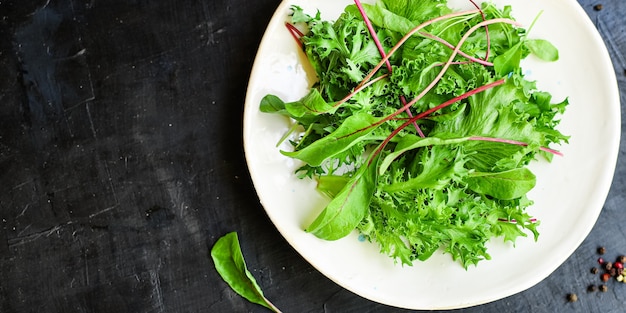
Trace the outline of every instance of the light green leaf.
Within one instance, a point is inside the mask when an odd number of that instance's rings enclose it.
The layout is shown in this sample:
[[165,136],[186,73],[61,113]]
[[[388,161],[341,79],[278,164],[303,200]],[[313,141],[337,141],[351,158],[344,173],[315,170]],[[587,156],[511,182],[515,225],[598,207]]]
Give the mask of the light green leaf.
[[313,115],[317,115],[325,113],[332,113],[337,109],[325,101],[317,89],[313,88],[310,92],[301,99],[297,101],[286,103],[284,105],[286,109],[292,116],[296,118],[305,116],[307,114]]
[[436,137],[430,137],[422,138],[417,136],[411,135],[407,135],[399,142],[394,151],[385,157],[381,163],[379,170],[379,174],[384,173],[389,167],[391,163],[394,160],[404,153],[408,151],[428,146],[441,145],[448,145],[461,143],[467,141],[469,137],[454,138],[444,139]]
[[345,186],[349,180],[349,178],[345,176],[333,175],[323,175],[318,178],[317,190],[330,197],[330,198],[334,198]]
[[508,50],[504,53],[498,56],[494,60],[494,67],[496,74],[502,77],[506,76],[514,72],[520,68],[520,63],[523,56],[522,46],[521,42],[515,45]]
[[468,172],[463,166],[465,162],[462,154],[459,149],[455,149],[445,146],[435,145],[427,149],[423,149],[421,155],[420,162],[422,170],[414,177],[385,186],[383,190],[391,193],[403,191],[414,191],[418,189],[429,188],[435,190],[441,190],[449,186],[452,180],[461,180]]
[[371,115],[366,113],[357,113],[347,118],[338,129],[325,137],[316,141],[305,148],[297,151],[292,152],[280,151],[284,155],[301,160],[312,166],[319,166],[324,160],[347,150],[360,141],[367,139],[367,135],[372,132],[376,127],[369,127],[375,123],[377,119]]
[[306,230],[308,232],[322,239],[329,240],[336,240],[345,237],[356,228],[366,214],[369,208],[370,202],[376,187],[377,171],[376,172],[378,156],[374,158],[370,163],[363,164],[355,174],[335,197]]
[[551,62],[559,60],[559,53],[557,48],[552,44],[548,41],[543,39],[532,39],[524,41],[525,45],[529,49],[531,53],[535,55],[542,60]]
[[528,168],[518,168],[502,172],[494,173],[475,172],[471,174],[466,181],[470,189],[478,193],[488,195],[501,200],[510,200],[522,197],[534,187],[536,182],[536,177]]

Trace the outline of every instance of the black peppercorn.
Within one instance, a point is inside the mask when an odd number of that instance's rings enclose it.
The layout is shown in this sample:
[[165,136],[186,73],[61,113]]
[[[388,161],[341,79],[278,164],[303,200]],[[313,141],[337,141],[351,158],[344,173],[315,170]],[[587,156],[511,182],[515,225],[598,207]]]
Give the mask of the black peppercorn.
[[603,9],[603,5],[602,4],[598,4],[593,7],[595,11],[599,11]]
[[599,288],[600,291],[602,292],[606,292],[608,291],[608,287],[605,285],[601,285]]
[[599,271],[597,267],[593,267],[590,272],[593,274],[598,274]]
[[597,289],[596,285],[589,285],[587,289],[588,292],[595,292]]
[[577,295],[573,293],[571,293],[567,295],[567,300],[570,302],[576,302],[578,299]]
[[613,266],[612,262],[606,262],[605,264],[605,268],[608,272],[609,271],[613,268]]
[[[626,263],[626,256],[622,255],[618,257],[617,260],[619,262],[623,264]],[[626,71],[625,72],[626,74]]]
[[598,254],[602,255],[606,253],[606,251],[605,247],[597,247],[599,248],[597,250]]

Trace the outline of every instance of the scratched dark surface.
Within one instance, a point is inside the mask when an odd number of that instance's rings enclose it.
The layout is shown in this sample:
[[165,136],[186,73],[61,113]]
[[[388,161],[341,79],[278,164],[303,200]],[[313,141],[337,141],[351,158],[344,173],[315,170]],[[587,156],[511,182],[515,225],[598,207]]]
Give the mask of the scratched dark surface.
[[[208,253],[215,240],[229,231],[238,231],[248,265],[269,298],[285,312],[409,312],[368,301],[339,287],[310,266],[289,246],[266,217],[249,178],[242,149],[242,111],[248,76],[263,32],[279,0],[204,0],[0,0],[0,312],[268,312],[233,293],[216,273]],[[499,301],[466,310],[471,312],[626,312],[626,286],[611,287],[607,293],[585,293],[586,286],[598,279],[588,273],[596,257],[596,245],[605,244],[611,256],[626,251],[625,158],[619,158],[615,181],[599,220],[587,240],[557,271],[533,288]],[[626,103],[626,2],[622,0],[580,1],[602,35],[610,51],[622,92],[622,104]],[[567,304],[565,294],[578,292],[580,301]],[[592,9],[598,2],[604,7],[599,11]]]

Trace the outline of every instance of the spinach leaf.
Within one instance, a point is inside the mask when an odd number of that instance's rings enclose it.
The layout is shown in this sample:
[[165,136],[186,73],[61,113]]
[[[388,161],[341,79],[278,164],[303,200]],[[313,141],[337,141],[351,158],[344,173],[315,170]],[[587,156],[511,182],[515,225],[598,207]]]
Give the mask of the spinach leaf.
[[236,232],[231,232],[218,239],[211,250],[211,254],[216,269],[225,282],[237,293],[249,301],[266,307],[275,312],[281,312],[270,301],[266,299],[260,287],[251,273],[247,268],[245,262],[240,246],[237,234]]

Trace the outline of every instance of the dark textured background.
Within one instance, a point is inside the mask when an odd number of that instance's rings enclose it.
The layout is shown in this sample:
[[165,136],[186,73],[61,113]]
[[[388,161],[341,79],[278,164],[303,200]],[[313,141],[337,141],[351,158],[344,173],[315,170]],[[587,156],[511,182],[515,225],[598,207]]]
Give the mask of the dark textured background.
[[[0,0],[0,312],[267,312],[264,308],[249,303],[231,291],[216,273],[208,253],[215,240],[229,231],[238,231],[248,265],[269,298],[285,312],[408,312],[367,301],[336,285],[305,262],[279,234],[263,212],[249,178],[242,149],[242,111],[247,82],[258,43],[279,0],[83,0]],[[626,312],[626,285],[609,284],[609,292],[588,294],[584,291],[589,283],[598,283],[597,277],[588,273],[596,260],[595,247],[606,245],[609,259],[626,252],[625,165],[622,148],[613,187],[599,220],[587,240],[555,273],[533,288],[509,298],[467,310],[471,312]],[[621,89],[626,92],[626,2],[622,0],[579,0],[598,28],[611,53]],[[565,294],[576,291],[581,299],[575,303],[566,303]],[[592,10],[597,3],[604,4],[601,11]],[[626,93],[622,92],[622,104],[626,103]]]

